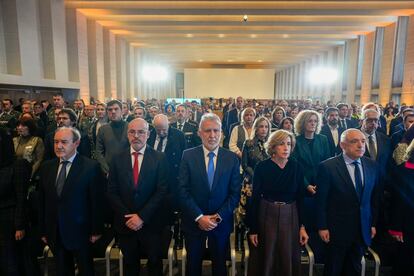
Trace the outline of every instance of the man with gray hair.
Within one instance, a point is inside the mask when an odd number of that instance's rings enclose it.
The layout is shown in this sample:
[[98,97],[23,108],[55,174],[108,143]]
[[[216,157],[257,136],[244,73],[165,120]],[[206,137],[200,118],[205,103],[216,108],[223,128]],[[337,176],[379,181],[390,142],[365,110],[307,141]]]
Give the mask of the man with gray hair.
[[391,152],[391,148],[390,139],[386,135],[381,132],[377,131],[379,124],[379,119],[380,115],[377,110],[373,109],[365,109],[362,114],[362,121],[361,130],[365,137],[367,142],[366,147],[365,156],[366,156],[377,162],[381,173],[384,174]]
[[359,130],[351,128],[342,133],[340,143],[343,153],[337,156],[324,161],[319,164],[316,180],[318,191],[316,195],[317,205],[317,225],[320,238],[327,244],[327,258],[325,266],[325,275],[347,275],[356,276],[361,274],[361,258],[376,234],[376,226],[378,215],[379,187],[378,168],[373,160],[364,156],[366,140],[365,135]]
[[57,158],[43,162],[40,172],[39,199],[40,232],[43,242],[49,245],[55,257],[56,263],[57,275],[74,275],[74,260],[76,260],[81,275],[94,275],[94,271],[91,244],[96,242],[101,236],[103,229],[103,216],[102,212],[104,195],[102,182],[104,178],[98,162],[78,154],[77,149],[80,143],[81,136],[78,130],[72,127],[62,127],[56,130],[54,137],[54,151]]
[[241,183],[238,158],[236,154],[226,149],[219,147],[221,136],[221,119],[213,113],[203,114],[199,127],[199,135],[202,141],[202,145],[184,151],[181,163],[179,182],[179,199],[182,212],[182,226],[186,240],[185,246],[188,253],[188,275],[200,276],[202,272],[202,261],[206,240],[212,256],[212,274],[220,276],[226,275],[226,257],[228,253],[229,239],[230,234],[233,230],[233,212],[240,200]]
[[[154,128],[151,132],[147,144],[160,152],[164,153],[168,162],[169,174],[168,184],[169,192],[167,199],[168,199],[166,208],[172,211],[177,211],[178,207],[177,197],[178,181],[178,176],[182,154],[186,147],[186,142],[184,134],[179,130],[169,126],[168,117],[163,114],[158,114],[154,116],[153,123]],[[172,214],[168,217],[172,219]],[[172,224],[172,221],[168,222]]]

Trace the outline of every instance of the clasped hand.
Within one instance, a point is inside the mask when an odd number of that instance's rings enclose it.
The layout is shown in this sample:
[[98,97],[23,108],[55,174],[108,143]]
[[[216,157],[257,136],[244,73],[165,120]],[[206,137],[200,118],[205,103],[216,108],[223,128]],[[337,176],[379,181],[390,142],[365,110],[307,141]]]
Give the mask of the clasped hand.
[[125,224],[128,228],[134,231],[136,231],[140,230],[143,226],[144,223],[142,219],[136,214],[128,214],[124,216],[127,220]]
[[216,215],[204,215],[197,221],[200,229],[204,231],[210,231],[217,227],[218,224],[215,221]]

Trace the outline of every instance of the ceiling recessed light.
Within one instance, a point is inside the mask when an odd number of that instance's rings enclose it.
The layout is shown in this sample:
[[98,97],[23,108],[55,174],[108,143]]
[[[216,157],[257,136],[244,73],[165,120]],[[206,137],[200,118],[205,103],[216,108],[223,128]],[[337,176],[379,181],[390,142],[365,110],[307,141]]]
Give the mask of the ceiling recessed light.
[[263,62],[263,60],[258,60],[259,63]]
[[191,38],[193,37],[193,34],[186,34],[186,37]]
[[218,37],[220,38],[224,38],[226,36],[223,34],[219,34]]
[[289,38],[289,35],[287,34],[283,34],[283,38]]
[[198,62],[203,62],[203,60],[201,59],[199,59]]
[[258,36],[255,34],[251,34],[250,37],[252,38],[256,38]]
[[233,62],[233,60],[231,59],[226,60],[229,62]]

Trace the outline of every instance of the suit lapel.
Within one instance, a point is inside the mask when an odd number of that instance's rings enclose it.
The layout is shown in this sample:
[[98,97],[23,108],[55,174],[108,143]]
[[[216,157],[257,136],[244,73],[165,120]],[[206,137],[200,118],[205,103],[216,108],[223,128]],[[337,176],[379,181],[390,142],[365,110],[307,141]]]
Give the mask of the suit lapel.
[[[151,168],[151,164],[153,164],[152,159],[152,155],[151,153],[152,149],[148,147],[146,147],[143,158],[139,173],[139,177],[138,182],[137,189],[140,190],[142,189],[143,181],[145,178],[146,173],[150,170],[148,169]],[[132,180],[134,178],[132,176],[132,168],[131,171],[131,178]],[[133,184],[133,180],[132,181]]]
[[122,166],[124,170],[122,171],[126,174],[125,175],[127,182],[127,186],[133,188],[134,186],[133,174],[132,169],[132,159],[130,151],[130,149],[127,149],[129,150],[125,152],[124,158],[121,158],[120,162],[123,162],[123,166]]
[[221,174],[221,170],[222,170],[224,164],[222,163],[224,162],[222,156],[223,158],[223,153],[221,148],[219,148],[217,156],[215,171],[214,175],[213,182],[211,189],[212,192],[217,185],[217,183],[219,179]]
[[72,163],[64,185],[62,191],[61,195],[62,199],[66,194],[69,194],[69,192],[73,187],[74,183],[76,183],[76,178],[80,171],[82,167],[81,160],[79,156],[79,153],[77,153],[75,158]]
[[[207,169],[205,163],[205,159],[204,152],[202,146],[199,146],[198,149],[199,152],[197,154],[202,158],[195,158],[196,163],[199,168],[199,170],[201,173],[202,180],[204,183],[208,191],[210,191],[209,183],[208,182]],[[214,184],[214,181],[213,182]]]
[[371,187],[370,187],[372,183],[371,178],[371,174],[370,174],[368,166],[363,158],[361,158],[361,162],[363,170],[363,177],[364,175],[363,184],[363,192],[361,202],[364,201],[365,198],[368,193],[371,189]]
[[376,130],[376,140],[377,152],[376,161],[378,161],[380,156],[380,154],[382,151],[383,145],[384,147],[383,143],[383,139],[382,138]]

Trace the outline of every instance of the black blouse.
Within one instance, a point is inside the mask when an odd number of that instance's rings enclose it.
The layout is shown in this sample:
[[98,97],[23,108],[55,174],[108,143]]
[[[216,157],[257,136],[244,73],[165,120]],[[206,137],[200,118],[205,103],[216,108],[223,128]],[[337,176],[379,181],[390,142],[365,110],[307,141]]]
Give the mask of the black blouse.
[[303,198],[305,193],[304,188],[304,176],[303,169],[296,160],[289,160],[283,169],[281,168],[269,158],[257,164],[256,168],[254,172],[252,202],[251,206],[247,211],[247,221],[249,225],[251,234],[257,233],[258,227],[258,220],[260,200],[263,199],[270,201],[286,202],[289,203],[296,202],[298,210],[299,224],[302,224],[302,216],[301,214]]

